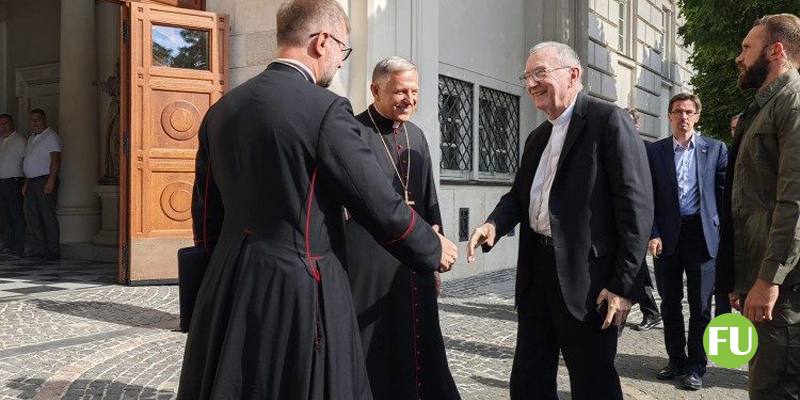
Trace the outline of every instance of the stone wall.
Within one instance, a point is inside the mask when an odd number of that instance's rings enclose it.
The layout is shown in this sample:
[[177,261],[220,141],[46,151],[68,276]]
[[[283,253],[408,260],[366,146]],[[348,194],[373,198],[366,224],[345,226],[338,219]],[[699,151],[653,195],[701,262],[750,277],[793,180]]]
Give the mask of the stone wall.
[[[58,62],[60,47],[60,0],[11,0],[6,3],[7,23],[7,53],[6,80],[7,86],[0,89],[6,91],[7,109],[2,111],[15,116],[20,116],[15,94],[16,82],[15,74],[16,68],[33,66]],[[57,121],[57,115],[52,115],[51,118]]]
[[693,73],[687,61],[691,50],[681,46],[676,30],[683,23],[677,17],[678,13],[677,4],[671,0],[589,0],[589,26],[587,88],[592,95],[614,102],[623,107],[634,107],[640,111],[642,135],[651,140],[669,135],[666,105],[671,95],[683,91],[692,91],[688,82]]

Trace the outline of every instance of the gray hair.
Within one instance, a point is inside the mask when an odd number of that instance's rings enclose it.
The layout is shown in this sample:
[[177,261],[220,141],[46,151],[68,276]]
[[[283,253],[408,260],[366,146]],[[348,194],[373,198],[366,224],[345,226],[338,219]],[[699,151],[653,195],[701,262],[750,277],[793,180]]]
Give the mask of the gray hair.
[[276,16],[277,24],[277,32],[276,37],[278,46],[303,46],[312,34],[322,31],[333,31],[341,24],[345,25],[348,35],[350,31],[349,18],[340,4],[334,0],[292,0],[282,4]]
[[413,63],[399,56],[392,56],[378,62],[374,68],[372,76],[372,82],[376,83],[380,81],[388,80],[391,74],[413,70],[417,70],[417,66]]
[[550,48],[555,49],[558,55],[559,61],[562,66],[570,66],[578,68],[582,73],[582,68],[580,60],[576,52],[568,45],[563,43],[552,41],[548,41],[537,44],[530,49],[529,56],[541,50]]

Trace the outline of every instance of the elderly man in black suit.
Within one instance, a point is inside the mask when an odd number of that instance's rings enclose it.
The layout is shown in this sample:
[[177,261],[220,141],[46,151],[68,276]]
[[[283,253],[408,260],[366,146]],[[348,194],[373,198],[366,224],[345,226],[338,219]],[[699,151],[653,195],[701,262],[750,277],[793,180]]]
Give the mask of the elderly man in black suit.
[[278,57],[265,71],[228,93],[210,109],[200,129],[193,203],[195,239],[212,255],[195,305],[188,335],[178,397],[183,400],[222,399],[372,399],[346,272],[343,267],[342,206],[396,258],[422,271],[447,270],[456,261],[456,246],[437,233],[395,192],[363,138],[348,101],[325,89],[348,55],[349,24],[345,12],[335,0],[297,0],[284,3],[277,14]]
[[618,334],[630,308],[630,295],[645,252],[653,219],[652,187],[645,148],[625,110],[609,103],[591,98],[581,91],[582,66],[574,50],[562,43],[545,42],[532,48],[521,78],[536,108],[544,112],[548,119],[530,134],[526,143],[520,167],[510,191],[504,195],[485,223],[474,231],[469,244],[469,261],[474,260],[474,249],[482,244],[486,252],[520,222],[521,226],[515,295],[519,321],[517,342],[510,387],[512,399],[558,399],[556,381],[559,351],[563,354],[570,375],[571,393],[574,399],[622,399],[621,385],[614,364]]

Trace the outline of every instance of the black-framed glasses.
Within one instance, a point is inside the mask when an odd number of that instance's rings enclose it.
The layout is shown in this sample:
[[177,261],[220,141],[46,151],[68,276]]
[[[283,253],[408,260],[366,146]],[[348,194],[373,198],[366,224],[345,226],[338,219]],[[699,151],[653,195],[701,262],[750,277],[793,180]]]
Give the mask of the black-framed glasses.
[[517,78],[524,84],[526,84],[531,81],[538,82],[546,78],[549,73],[557,70],[573,68],[573,66],[560,66],[562,67],[548,68],[538,68],[530,72],[526,72]]
[[[352,47],[348,47],[345,43],[338,39],[334,36],[328,32],[328,36],[334,40],[337,44],[339,44],[342,51],[344,53],[342,61],[346,61],[352,53],[353,49]],[[324,32],[318,32],[316,33],[312,34],[308,37],[311,38],[321,35]]]

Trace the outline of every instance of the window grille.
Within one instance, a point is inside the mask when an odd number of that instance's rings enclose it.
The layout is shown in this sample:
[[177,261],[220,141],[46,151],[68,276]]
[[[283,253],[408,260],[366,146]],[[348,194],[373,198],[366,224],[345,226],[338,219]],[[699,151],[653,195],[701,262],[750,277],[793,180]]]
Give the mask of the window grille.
[[519,106],[520,98],[514,95],[481,86],[479,96],[479,168],[480,172],[501,173],[516,173],[518,164],[519,142]]
[[617,29],[618,50],[622,53],[627,55],[629,52],[627,35],[628,29],[628,19],[627,0],[613,0],[611,4],[616,3],[617,9],[616,21]]
[[445,76],[439,75],[439,114],[441,137],[441,158],[440,167],[444,170],[451,170],[468,171],[472,169],[472,151],[473,99],[473,85],[468,82]]

